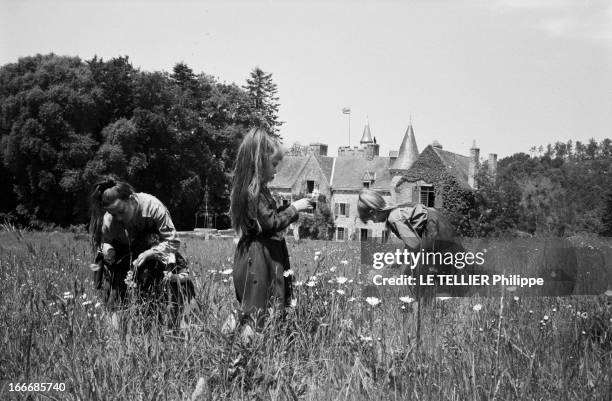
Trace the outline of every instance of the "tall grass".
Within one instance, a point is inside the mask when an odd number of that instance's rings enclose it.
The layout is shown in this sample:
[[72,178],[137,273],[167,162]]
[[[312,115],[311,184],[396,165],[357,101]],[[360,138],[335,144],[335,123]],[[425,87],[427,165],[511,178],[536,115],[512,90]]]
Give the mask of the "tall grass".
[[87,239],[73,234],[0,232],[0,370],[2,399],[25,399],[25,395],[8,391],[8,382],[66,382],[66,392],[29,393],[32,399],[116,400],[255,400],[400,400],[541,400],[612,399],[612,358],[610,297],[521,298],[507,292],[503,298],[464,298],[420,304],[421,331],[417,342],[415,303],[404,303],[396,296],[378,295],[382,303],[372,306],[363,299],[370,296],[366,272],[359,273],[359,244],[310,241],[289,244],[292,266],[295,273],[297,305],[282,319],[273,320],[249,342],[241,340],[239,333],[221,334],[221,325],[236,305],[230,273],[234,246],[232,241],[185,239],[183,249],[195,277],[200,312],[191,316],[182,330],[170,330],[164,322],[150,316],[135,299],[116,321],[98,304],[87,267],[91,259]]

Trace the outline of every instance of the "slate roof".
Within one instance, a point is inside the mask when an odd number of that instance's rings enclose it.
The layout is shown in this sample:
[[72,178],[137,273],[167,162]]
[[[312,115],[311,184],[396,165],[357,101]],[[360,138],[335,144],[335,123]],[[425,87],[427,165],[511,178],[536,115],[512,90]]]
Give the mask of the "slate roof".
[[330,182],[331,178],[332,170],[334,161],[334,157],[328,156],[315,156],[318,161],[322,171],[325,177],[327,178],[328,182]]
[[363,134],[361,139],[360,142],[361,144],[368,143],[373,143],[373,141],[369,125],[369,123],[367,123],[364,128]]
[[267,185],[271,188],[291,188],[296,182],[305,165],[307,164],[310,158],[314,158],[318,163],[323,174],[329,182],[331,178],[334,157],[326,156],[316,156],[310,152],[307,156],[285,156],[277,166],[277,173],[273,181]]
[[358,190],[363,188],[363,181],[364,173],[368,171],[376,175],[376,180],[370,186],[371,189],[389,190],[391,182],[391,176],[389,170],[389,157],[373,157],[370,161],[361,156],[344,156],[336,158],[336,163],[332,185],[335,190],[342,189],[347,189]]
[[446,170],[456,178],[459,183],[469,188],[468,177],[470,157],[451,152],[431,146],[434,151],[440,158]]
[[299,174],[307,161],[312,155],[310,154],[306,156],[285,156],[277,166],[277,173],[272,182],[268,183],[270,188],[291,188],[297,180]]
[[419,155],[412,125],[409,125],[404,135],[399,151],[397,158],[393,163],[390,169],[397,170],[408,170],[412,165]]

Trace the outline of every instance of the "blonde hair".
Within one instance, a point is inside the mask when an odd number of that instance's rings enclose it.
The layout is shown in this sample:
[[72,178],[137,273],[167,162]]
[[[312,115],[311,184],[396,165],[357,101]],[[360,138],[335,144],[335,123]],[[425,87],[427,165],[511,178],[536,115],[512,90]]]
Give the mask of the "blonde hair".
[[395,206],[386,201],[379,193],[371,189],[363,188],[359,193],[359,197],[357,207],[359,216],[362,222],[366,222],[376,214],[390,210]]
[[282,152],[279,142],[271,136],[265,128],[257,127],[251,129],[245,136],[238,150],[234,167],[231,197],[230,213],[232,226],[237,232],[245,234],[255,229],[259,233],[261,229],[257,221],[257,210],[259,195],[266,184],[264,174],[265,162],[277,152]]

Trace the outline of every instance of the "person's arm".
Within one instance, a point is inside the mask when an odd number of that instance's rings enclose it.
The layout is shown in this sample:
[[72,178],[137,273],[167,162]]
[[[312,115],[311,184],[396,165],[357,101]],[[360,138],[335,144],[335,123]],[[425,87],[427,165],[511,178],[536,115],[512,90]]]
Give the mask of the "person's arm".
[[391,212],[388,218],[387,223],[392,232],[402,240],[406,246],[412,250],[419,250],[420,246],[420,236],[424,229],[427,222],[427,211],[420,205],[416,205],[410,212],[405,209],[396,209]]
[[290,205],[282,211],[278,211],[270,207],[270,204],[264,196],[260,196],[258,204],[258,214],[257,218],[262,231],[265,233],[276,233],[284,229],[299,218],[299,214],[298,210],[294,204]]
[[160,235],[160,243],[150,248],[156,259],[167,262],[169,255],[176,253],[180,248],[180,241],[178,237],[173,223],[169,213],[165,206],[159,202],[155,207],[151,216],[156,225]]
[[178,237],[173,222],[167,209],[159,200],[154,199],[149,206],[148,214],[158,231],[160,236],[160,240],[159,244],[153,246],[139,255],[133,264],[137,267],[144,263],[146,260],[155,259],[167,264],[175,262],[175,253],[180,249],[180,241]]

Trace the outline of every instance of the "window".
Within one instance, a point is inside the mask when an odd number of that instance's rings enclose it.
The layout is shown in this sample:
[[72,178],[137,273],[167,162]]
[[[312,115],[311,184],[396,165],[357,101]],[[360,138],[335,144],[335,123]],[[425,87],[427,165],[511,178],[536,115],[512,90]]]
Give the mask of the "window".
[[382,242],[385,243],[389,240],[390,231],[386,229],[385,229],[383,230],[382,231]]
[[365,188],[369,188],[370,186],[370,182],[364,181],[363,183],[363,187]]
[[370,230],[362,228],[361,230],[360,228],[360,240],[362,241],[366,241],[369,237]]
[[344,203],[336,202],[334,208],[334,214],[336,217],[341,216],[349,217],[350,213],[350,208],[348,203]]
[[283,207],[288,207],[289,205],[289,200],[287,199],[283,199],[282,202]]
[[336,232],[336,239],[340,241],[345,239],[345,228],[343,227],[337,227]]
[[434,207],[435,195],[433,186],[429,185],[430,186],[421,186],[420,189],[420,203],[428,207]]
[[307,193],[312,193],[314,191],[315,187],[315,181],[311,180],[307,180],[306,182],[307,186]]

